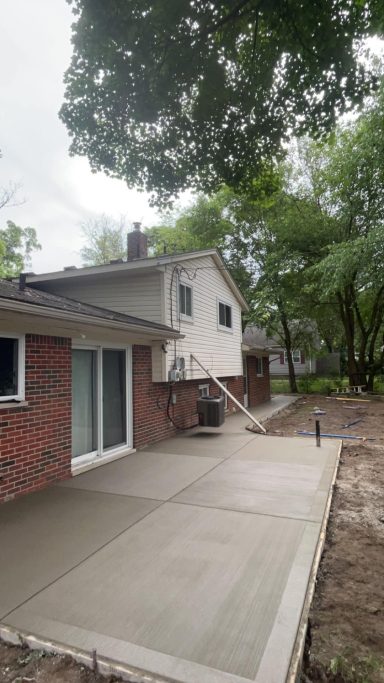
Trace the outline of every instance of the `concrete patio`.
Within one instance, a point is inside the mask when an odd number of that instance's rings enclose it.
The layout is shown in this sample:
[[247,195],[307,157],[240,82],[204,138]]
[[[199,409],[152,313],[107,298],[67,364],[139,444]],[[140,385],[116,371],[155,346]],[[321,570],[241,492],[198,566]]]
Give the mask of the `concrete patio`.
[[[2,550],[0,594],[0,621],[15,630],[89,652],[95,649],[99,655],[152,674],[152,681],[166,678],[187,683],[285,683],[287,676],[336,467],[340,442],[327,440],[319,450],[311,440],[255,435],[243,429],[250,421],[243,415],[229,417],[221,429],[194,429],[35,494],[20,499],[0,507],[0,546]],[[279,397],[258,410],[258,419],[286,405]]]

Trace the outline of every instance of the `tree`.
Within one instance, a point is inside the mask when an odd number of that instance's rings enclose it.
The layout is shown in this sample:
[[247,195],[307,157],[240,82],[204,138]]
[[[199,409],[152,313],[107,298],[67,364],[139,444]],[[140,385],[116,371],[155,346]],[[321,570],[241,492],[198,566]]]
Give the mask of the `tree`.
[[87,156],[93,170],[126,180],[128,184],[156,194],[159,202],[167,202],[176,193],[190,187],[210,194],[223,183],[249,192],[253,182],[290,132],[330,130],[337,114],[350,108],[368,92],[373,77],[357,53],[356,42],[370,30],[381,26],[379,4],[370,11],[370,3],[347,0],[313,2],[298,0],[220,0],[213,2],[182,0],[69,0],[76,18],[73,28],[73,58],[65,77],[66,87],[65,101],[60,114],[72,138],[71,153]]
[[365,385],[372,389],[375,374],[383,370],[384,354],[384,268],[383,264],[384,224],[384,85],[378,95],[370,102],[357,120],[339,127],[330,143],[314,151],[312,180],[317,199],[323,213],[334,225],[332,238],[325,249],[320,250],[318,261],[308,273],[312,280],[312,290],[321,302],[326,297],[333,301],[343,326],[347,353],[347,369],[350,383]]
[[[17,206],[23,203],[25,201],[18,198],[17,195],[21,187],[20,183],[9,182],[7,186],[0,187],[0,210],[7,206]],[[0,159],[3,157],[2,153],[0,149]]]
[[127,250],[125,239],[125,221],[123,217],[118,220],[104,214],[89,220],[81,224],[82,231],[87,244],[80,251],[84,266],[100,265],[109,262],[113,259],[125,258]]
[[35,250],[41,249],[41,245],[38,243],[35,229],[30,227],[25,228],[21,228],[11,221],[7,221],[7,227],[4,229],[0,229],[0,277],[13,277],[17,275],[25,269],[29,265],[31,253]]
[[[217,247],[222,253],[228,268],[239,284],[251,306],[248,321],[265,329],[269,335],[277,337],[287,352],[291,392],[297,392],[292,352],[304,346],[308,349],[313,345],[317,332],[311,316],[312,310],[305,289],[305,277],[302,253],[307,251],[311,245],[310,234],[322,234],[324,220],[316,202],[288,196],[279,185],[277,173],[275,183],[276,190],[273,198],[264,196],[259,192],[258,200],[237,194],[228,188],[222,188],[213,198],[201,197],[190,207],[175,218],[173,227],[167,226],[153,228],[148,231],[157,252],[162,253],[163,239],[187,249]],[[292,235],[298,236],[294,241]]]

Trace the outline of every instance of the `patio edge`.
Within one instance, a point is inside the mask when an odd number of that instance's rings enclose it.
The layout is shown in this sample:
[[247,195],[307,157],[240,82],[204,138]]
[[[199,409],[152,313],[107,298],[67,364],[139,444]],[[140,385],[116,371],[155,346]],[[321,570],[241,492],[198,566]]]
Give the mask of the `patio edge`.
[[343,444],[341,440],[338,452],[333,476],[329,492],[318,541],[316,551],[312,565],[307,591],[300,620],[296,638],[291,657],[291,662],[286,680],[286,683],[298,683],[301,670],[302,661],[304,653],[307,631],[309,614],[315,590],[317,575],[324,548],[330,512],[336,480],[339,468],[340,460]]

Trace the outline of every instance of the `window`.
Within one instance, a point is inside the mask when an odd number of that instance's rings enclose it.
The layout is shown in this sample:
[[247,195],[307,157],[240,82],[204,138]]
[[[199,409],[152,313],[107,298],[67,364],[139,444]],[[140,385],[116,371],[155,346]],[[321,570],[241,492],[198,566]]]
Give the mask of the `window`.
[[129,420],[130,400],[130,378],[131,372],[130,347],[121,348],[112,346],[83,346],[81,344],[72,349],[72,456],[76,467],[80,463],[95,460],[99,456],[105,455],[116,449],[126,448],[130,440]]
[[192,304],[192,287],[179,283],[179,311],[180,317],[185,318],[192,319],[193,315]]
[[205,384],[203,385],[199,385],[198,390],[199,388],[199,397],[201,398],[209,396],[209,384]]
[[220,301],[218,303],[218,328],[226,330],[232,330],[232,307]]
[[24,337],[17,335],[2,335],[0,338],[0,401],[15,400],[20,400],[24,399],[24,383],[25,347]]
[[[221,391],[221,395],[224,396],[224,409],[227,410],[228,410],[228,396],[222,389]],[[223,381],[222,384],[227,390],[228,387],[228,383],[227,381]]]
[[[301,362],[301,351],[299,350],[294,350],[293,352],[292,350],[292,355],[293,363],[296,364],[300,364]],[[284,351],[284,363],[288,363],[288,358],[287,353],[288,352]]]
[[256,357],[256,372],[257,376],[263,376],[263,358],[259,357]]

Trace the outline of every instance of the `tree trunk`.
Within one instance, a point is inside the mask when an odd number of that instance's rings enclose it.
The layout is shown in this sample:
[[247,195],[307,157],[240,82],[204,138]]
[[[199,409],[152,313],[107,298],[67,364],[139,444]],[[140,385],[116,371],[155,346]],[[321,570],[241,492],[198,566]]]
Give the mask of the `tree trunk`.
[[290,389],[291,393],[298,393],[298,390],[296,382],[295,372],[292,355],[292,343],[291,336],[285,312],[283,307],[280,307],[280,317],[284,335],[284,343],[287,354],[288,365],[289,375],[289,379]]
[[290,389],[291,393],[298,393],[297,383],[296,382],[295,371],[292,356],[292,349],[289,350],[289,352],[287,348],[288,369],[289,371],[289,379]]
[[350,293],[345,289],[344,294],[338,293],[339,309],[345,333],[347,352],[347,372],[350,386],[362,385],[366,386],[366,378],[364,368],[358,362],[355,355],[355,322]]

